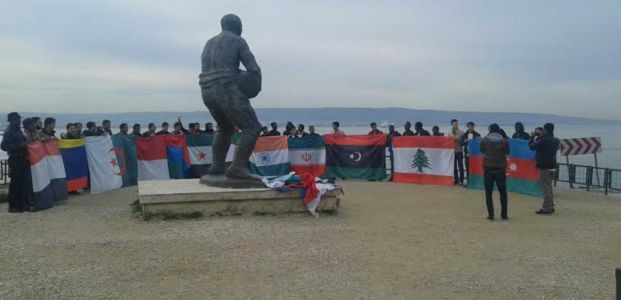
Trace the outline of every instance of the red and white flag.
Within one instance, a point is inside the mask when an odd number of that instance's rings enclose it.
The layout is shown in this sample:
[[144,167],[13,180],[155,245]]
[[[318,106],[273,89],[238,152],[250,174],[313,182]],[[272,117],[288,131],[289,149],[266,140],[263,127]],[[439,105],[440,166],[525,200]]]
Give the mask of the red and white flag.
[[170,179],[169,172],[167,154],[167,147],[163,136],[155,136],[136,139],[136,147],[138,163],[138,181],[151,180],[165,180]]
[[56,140],[52,140],[48,142],[43,142],[39,141],[28,144],[29,161],[31,170],[33,191],[35,200],[34,207],[35,210],[43,209],[51,207],[55,202],[67,199],[67,188],[66,175],[61,154]]
[[401,182],[452,186],[454,179],[453,175],[454,157],[455,154],[454,149],[455,141],[453,137],[405,136],[407,137],[394,137],[392,142],[394,154],[394,173],[393,178],[394,182]]

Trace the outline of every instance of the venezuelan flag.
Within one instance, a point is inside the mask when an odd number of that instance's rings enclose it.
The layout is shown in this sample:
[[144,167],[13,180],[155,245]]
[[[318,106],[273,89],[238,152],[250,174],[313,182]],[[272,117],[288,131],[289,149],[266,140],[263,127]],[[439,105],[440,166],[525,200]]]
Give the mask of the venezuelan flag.
[[66,174],[67,186],[67,190],[71,192],[80,190],[88,187],[88,176],[89,172],[84,139],[61,139],[58,144],[59,146]]
[[[507,176],[507,191],[534,196],[541,196],[541,190],[538,182],[539,172],[536,167],[535,152],[531,150],[528,145],[528,141],[513,139],[509,139],[510,153],[507,157],[507,166],[505,171]],[[476,139],[468,142],[470,156],[469,163],[470,177],[468,187],[472,189],[484,189],[484,172],[483,167],[484,155],[480,150],[480,139]]]

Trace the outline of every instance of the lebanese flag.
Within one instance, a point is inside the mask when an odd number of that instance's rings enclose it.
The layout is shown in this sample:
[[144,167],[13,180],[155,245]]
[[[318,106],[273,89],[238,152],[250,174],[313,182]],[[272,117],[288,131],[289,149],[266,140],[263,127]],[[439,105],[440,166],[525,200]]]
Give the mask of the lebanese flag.
[[258,138],[253,152],[249,160],[249,170],[253,173],[262,176],[279,176],[289,174],[289,164],[288,137],[284,136],[268,136]]
[[123,176],[126,171],[125,167],[120,164],[124,163],[116,155],[122,156],[123,155],[114,148],[112,140],[109,135],[103,136],[85,137],[85,145],[87,156],[90,179],[90,189],[91,193],[101,193],[120,188],[123,184]]
[[326,159],[326,153],[323,138],[320,136],[309,136],[305,137],[288,139],[290,166],[291,170],[299,174],[309,173],[315,177],[320,177],[325,173],[326,165],[325,163]]
[[454,179],[453,173],[454,161],[454,145],[455,141],[453,137],[406,136],[404,137],[393,137],[394,168],[394,172],[393,178],[394,182],[440,185],[452,186]]
[[138,181],[153,180],[166,180],[170,178],[169,173],[167,151],[166,143],[163,136],[154,136],[150,137],[136,138],[136,147],[138,163]]
[[47,142],[38,141],[33,143],[28,144],[29,159],[31,171],[34,196],[34,210],[39,210],[49,208],[53,206],[55,202],[66,200],[68,196],[66,176],[62,157],[56,140],[52,140]]

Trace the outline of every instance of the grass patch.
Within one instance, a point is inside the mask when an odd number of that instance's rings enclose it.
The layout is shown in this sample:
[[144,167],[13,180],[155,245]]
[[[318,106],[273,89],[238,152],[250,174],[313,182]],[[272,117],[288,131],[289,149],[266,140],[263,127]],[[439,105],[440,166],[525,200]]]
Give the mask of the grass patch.
[[143,213],[142,205],[136,200],[130,204],[130,209],[133,216],[144,221],[163,220],[177,220],[196,219],[200,219],[205,215],[201,212],[197,211],[186,213],[180,213],[178,214],[166,212],[160,213]]
[[0,203],[7,202],[8,202],[8,193],[4,192],[0,192]]

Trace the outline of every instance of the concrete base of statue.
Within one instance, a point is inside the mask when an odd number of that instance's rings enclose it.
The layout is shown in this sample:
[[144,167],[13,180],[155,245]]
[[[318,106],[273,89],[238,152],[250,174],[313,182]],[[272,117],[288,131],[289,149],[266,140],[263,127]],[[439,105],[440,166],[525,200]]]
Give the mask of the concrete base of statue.
[[[145,214],[154,214],[163,213],[180,214],[200,212],[205,216],[228,215],[276,214],[296,212],[308,212],[299,191],[278,192],[267,188],[222,188],[205,185],[194,179],[185,179],[183,180],[166,180],[142,181],[138,182],[139,200]],[[336,213],[339,207],[341,193],[339,189],[327,192],[322,198],[316,210],[320,212],[325,211]]]

